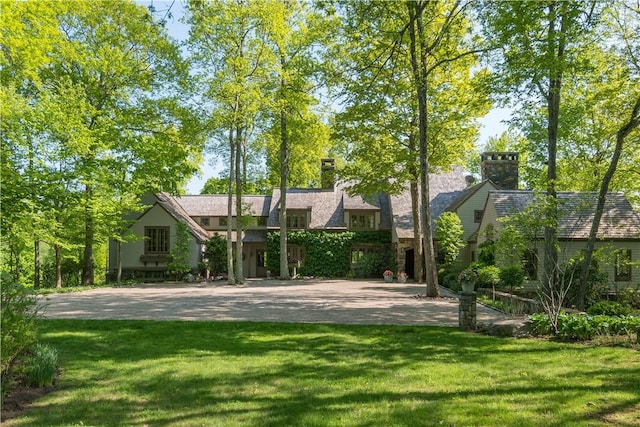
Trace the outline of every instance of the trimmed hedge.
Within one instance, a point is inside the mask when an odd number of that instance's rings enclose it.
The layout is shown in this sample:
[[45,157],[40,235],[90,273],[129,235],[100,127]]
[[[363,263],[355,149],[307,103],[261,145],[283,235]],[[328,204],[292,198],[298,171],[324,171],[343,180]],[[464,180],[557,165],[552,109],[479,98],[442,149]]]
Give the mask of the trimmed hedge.
[[[394,258],[391,248],[391,231],[371,231],[343,232],[311,231],[305,230],[288,232],[287,237],[288,244],[300,245],[305,247],[305,258],[304,263],[298,271],[302,275],[322,277],[343,277],[349,274],[351,270],[351,246],[355,244],[375,244],[384,246],[383,254],[385,254],[388,268],[394,267]],[[266,245],[267,249],[267,257],[266,261],[267,267],[275,276],[280,274],[279,258],[280,254],[280,232],[275,231],[267,233]]]

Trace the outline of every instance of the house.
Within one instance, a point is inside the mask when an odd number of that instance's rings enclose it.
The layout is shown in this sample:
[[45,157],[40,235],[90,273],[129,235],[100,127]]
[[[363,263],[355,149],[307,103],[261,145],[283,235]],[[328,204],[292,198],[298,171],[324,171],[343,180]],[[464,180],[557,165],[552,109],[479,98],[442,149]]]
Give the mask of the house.
[[[352,242],[346,262],[354,268],[369,254],[385,251],[395,259],[396,267],[414,278],[418,256],[413,231],[414,221],[409,191],[390,196],[382,193],[370,198],[349,195],[342,185],[335,182],[335,165],[332,159],[321,159],[321,188],[287,188],[287,230],[331,233],[370,232],[390,235],[391,246],[365,242]],[[172,196],[165,193],[147,194],[142,200],[146,210],[127,216],[133,222],[129,231],[138,236],[137,240],[124,243],[110,242],[109,267],[111,274],[121,267],[124,277],[134,277],[156,280],[164,277],[174,241],[177,221],[185,222],[191,234],[189,258],[193,273],[200,273],[204,242],[216,233],[226,238],[228,195],[198,195]],[[430,204],[433,224],[444,211],[455,212],[461,219],[466,245],[460,252],[459,261],[467,265],[476,260],[477,247],[488,239],[487,231],[500,232],[500,218],[521,211],[533,201],[533,192],[518,189],[518,152],[486,152],[481,155],[482,180],[474,185],[461,168],[455,167],[449,171],[430,174]],[[627,284],[640,279],[639,267],[629,267],[625,260],[640,261],[640,220],[624,196],[617,193],[608,197],[599,233],[597,247],[607,245],[620,250],[610,273],[613,282]],[[243,269],[247,277],[266,277],[268,261],[267,235],[280,230],[279,218],[280,190],[275,188],[270,195],[242,196],[243,218],[250,218],[243,234]],[[565,207],[559,229],[564,259],[583,249],[595,204],[594,193],[560,193],[559,197]],[[300,244],[289,243],[287,255],[304,263],[309,249]],[[533,251],[524,262],[532,282],[540,275]],[[239,238],[234,232],[231,237],[234,242]],[[234,208],[232,222],[237,221]]]
[[[611,262],[603,267],[609,278],[609,282],[618,287],[626,287],[632,285],[640,280],[640,218],[622,193],[609,193],[606,198],[603,213],[598,230],[595,249],[606,248],[611,256]],[[559,264],[566,263],[568,259],[585,249],[594,215],[598,194],[594,192],[558,192],[558,237],[560,248]],[[498,235],[502,226],[500,219],[522,211],[535,202],[536,195],[533,191],[523,190],[497,190],[488,192],[483,215],[479,225],[476,244],[480,244]],[[534,239],[523,260],[529,287],[533,287],[540,281],[543,267],[543,231],[541,227],[536,230],[529,230]]]
[[[175,241],[177,221],[184,221],[192,236],[189,259],[193,274],[201,273],[200,263],[203,258],[204,243],[216,233],[226,238],[228,195],[200,195],[172,196],[164,193],[146,195],[142,203],[148,207],[143,212],[128,216],[133,222],[130,231],[140,239],[125,243],[110,242],[109,269],[114,275],[120,266],[124,277],[133,277],[156,280],[164,278],[170,258],[170,251]],[[333,159],[323,159],[321,180],[323,188],[287,189],[287,230],[294,231],[334,232],[359,231],[390,233],[391,221],[389,197],[383,193],[367,199],[357,196],[350,196],[341,186],[336,185],[334,176],[335,170]],[[243,233],[243,267],[246,277],[267,277],[267,232],[280,231],[279,218],[280,190],[275,188],[271,195],[247,195],[242,198],[244,217],[251,217]],[[352,246],[350,256],[351,263],[356,264],[365,255],[373,251],[387,250],[379,245],[365,243]],[[288,256],[304,263],[306,248],[290,243]],[[233,199],[232,225],[235,229],[235,199]],[[235,230],[232,234],[232,241],[236,243],[237,237]]]

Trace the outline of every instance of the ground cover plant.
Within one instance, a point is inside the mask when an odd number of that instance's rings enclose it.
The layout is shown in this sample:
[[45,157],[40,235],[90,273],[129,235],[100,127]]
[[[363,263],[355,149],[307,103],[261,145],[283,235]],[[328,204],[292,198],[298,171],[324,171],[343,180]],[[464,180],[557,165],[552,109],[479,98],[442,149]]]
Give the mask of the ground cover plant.
[[40,341],[57,348],[60,371],[55,391],[36,401],[26,413],[4,422],[6,426],[142,425],[155,426],[283,426],[332,426],[483,425],[554,426],[637,425],[640,421],[640,352],[625,348],[596,347],[531,339],[498,338],[441,327],[214,322],[43,320],[39,321]]

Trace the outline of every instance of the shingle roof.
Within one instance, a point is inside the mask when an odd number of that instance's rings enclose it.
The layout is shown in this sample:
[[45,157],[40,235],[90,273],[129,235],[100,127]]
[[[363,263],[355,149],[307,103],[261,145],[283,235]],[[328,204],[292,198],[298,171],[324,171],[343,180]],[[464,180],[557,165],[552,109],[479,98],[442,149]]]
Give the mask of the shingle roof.
[[207,232],[195,221],[191,218],[189,213],[178,203],[174,197],[166,193],[156,193],[155,195],[160,205],[172,216],[178,221],[183,221],[188,227],[190,231],[198,241],[202,242],[207,241],[209,237]]
[[[228,195],[184,195],[176,197],[176,201],[192,216],[227,216]],[[246,195],[241,197],[244,204],[248,209],[252,216],[268,216],[271,196],[261,195]],[[235,217],[235,197],[232,197],[232,203],[234,207],[233,214]]]
[[[457,198],[461,196],[467,187],[467,183],[462,168],[455,167],[449,172],[433,173],[429,174],[429,192],[432,221],[438,218]],[[413,238],[413,217],[411,209],[411,200],[409,188],[399,195],[391,196],[391,207],[393,215],[393,221],[398,237],[408,239]],[[417,193],[421,194],[419,188]]]
[[[584,239],[588,238],[597,202],[597,192],[558,192],[558,237],[562,239]],[[640,217],[634,211],[623,193],[607,193],[604,208],[597,235],[598,239],[640,239]],[[533,201],[536,194],[532,191],[515,190],[509,191],[489,191],[488,202],[494,205],[499,218],[521,211]]]

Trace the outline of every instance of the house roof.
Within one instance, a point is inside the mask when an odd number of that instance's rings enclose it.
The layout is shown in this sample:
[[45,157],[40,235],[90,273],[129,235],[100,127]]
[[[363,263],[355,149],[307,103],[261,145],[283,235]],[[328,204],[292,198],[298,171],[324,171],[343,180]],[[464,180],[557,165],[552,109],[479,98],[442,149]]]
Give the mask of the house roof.
[[[227,216],[228,195],[183,195],[175,198],[178,203],[192,216]],[[253,216],[268,216],[271,196],[261,195],[243,195],[242,200],[243,204],[248,211]],[[235,206],[236,197],[232,197],[232,205]],[[233,210],[233,216],[235,216],[235,207]]]
[[[458,167],[454,167],[451,171],[447,172],[433,173],[429,174],[429,192],[432,221],[434,221],[455,201],[464,194],[467,184],[462,168]],[[393,222],[398,238],[407,239],[413,238],[413,217],[411,209],[411,199],[408,187],[404,192],[398,195],[391,196],[390,202],[393,215]],[[418,192],[420,195],[420,188]]]
[[[340,186],[333,189],[303,189],[295,188],[287,190],[287,210],[298,210],[311,211],[311,218],[308,228],[313,229],[346,230],[346,226],[344,218],[345,211],[355,211],[380,212],[380,229],[390,229],[390,208],[388,196],[379,194],[367,199],[357,196],[349,196]],[[274,189],[272,198],[268,223],[269,228],[279,228],[279,219],[280,189]]]
[[[598,194],[594,192],[558,192],[558,237],[562,239],[584,239],[588,238],[596,207]],[[598,239],[640,239],[640,217],[634,211],[623,193],[607,193],[604,208],[597,235]],[[534,201],[535,195],[533,191],[516,190],[489,191],[487,203],[492,203],[495,207],[498,218],[507,216],[521,211]]]
[[489,180],[485,180],[464,190],[445,210],[453,212],[457,211],[457,209],[482,188],[485,186],[490,186],[494,190],[498,189],[495,184]]
[[208,233],[195,221],[191,218],[189,213],[178,203],[174,197],[166,193],[156,193],[155,195],[158,201],[157,203],[161,206],[173,217],[178,221],[182,221],[186,224],[190,231],[197,240],[201,242],[207,241],[209,237]]

